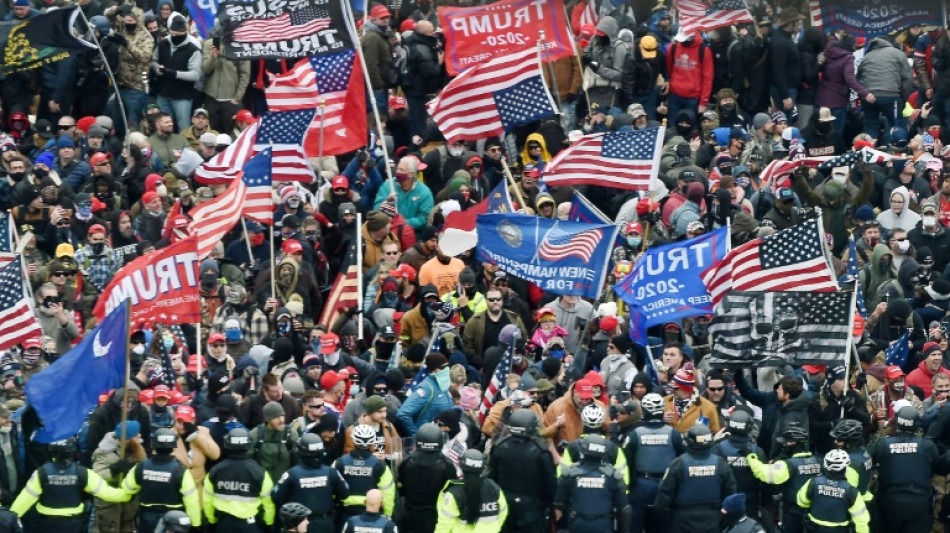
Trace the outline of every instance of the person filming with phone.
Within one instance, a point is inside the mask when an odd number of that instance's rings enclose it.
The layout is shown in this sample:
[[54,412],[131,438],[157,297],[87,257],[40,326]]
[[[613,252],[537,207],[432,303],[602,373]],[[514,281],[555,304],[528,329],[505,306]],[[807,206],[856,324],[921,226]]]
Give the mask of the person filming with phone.
[[[44,334],[52,339],[56,343],[57,353],[64,354],[70,350],[72,341],[79,336],[79,330],[74,321],[73,314],[64,310],[63,303],[55,285],[49,282],[44,284],[35,292],[37,317]],[[50,272],[51,276],[61,274],[58,272]]]

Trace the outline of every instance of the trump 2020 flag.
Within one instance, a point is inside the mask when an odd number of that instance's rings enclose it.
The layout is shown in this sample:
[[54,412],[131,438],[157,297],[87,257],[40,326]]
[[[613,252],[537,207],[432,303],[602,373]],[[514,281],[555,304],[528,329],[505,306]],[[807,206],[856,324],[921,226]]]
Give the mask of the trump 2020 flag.
[[544,169],[543,182],[549,186],[578,185],[593,185],[632,190],[648,190],[658,177],[665,127],[658,127],[634,131],[598,133],[586,135],[566,149],[561,151]]
[[885,365],[896,365],[902,367],[906,364],[909,353],[909,330],[907,330],[892,344],[885,349]]
[[107,315],[95,330],[85,336],[82,342],[28,381],[25,387],[26,399],[35,410],[44,424],[36,438],[38,442],[48,443],[75,435],[80,429],[89,412],[97,406],[101,394],[124,385],[128,345],[127,320],[128,302],[124,302]]
[[726,256],[728,250],[729,236],[728,228],[724,227],[717,230],[686,241],[650,248],[637,262],[630,274],[614,286],[614,291],[630,308],[631,323],[630,336],[636,343],[644,344],[648,327],[682,318],[712,312],[712,300],[701,278],[701,272]]
[[603,283],[609,261],[609,254],[619,229],[616,225],[590,224],[548,219],[534,216],[517,214],[487,214],[478,216],[476,229],[478,238],[477,252],[479,259],[499,266],[507,272],[537,284],[542,290],[561,295],[575,295],[593,298],[598,296]]
[[851,330],[851,312],[852,294],[845,292],[749,292],[733,291],[725,295],[716,308],[716,313],[710,325],[710,333],[714,339],[710,364],[731,367],[737,365],[763,365],[767,366],[813,364],[833,366],[845,362]]
[[557,112],[543,78],[537,49],[532,47],[518,52],[496,57],[485,63],[471,68],[450,82],[441,92],[439,96],[427,105],[429,113],[449,142],[461,140],[477,140],[500,135],[519,125],[528,123]]

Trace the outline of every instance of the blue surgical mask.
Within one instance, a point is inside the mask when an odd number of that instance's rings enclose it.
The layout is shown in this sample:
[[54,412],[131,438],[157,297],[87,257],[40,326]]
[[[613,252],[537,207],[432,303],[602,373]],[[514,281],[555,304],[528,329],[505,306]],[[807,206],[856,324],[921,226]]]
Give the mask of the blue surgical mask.
[[549,353],[548,351],[549,356],[553,357],[557,359],[561,359],[565,355],[565,351],[562,349],[555,349],[553,350],[549,350]]
[[282,321],[277,323],[277,329],[280,334],[286,335],[290,333],[292,328],[292,323],[289,321]]
[[436,380],[441,390],[448,390],[451,382],[450,369],[447,367],[434,373],[433,376]]
[[320,353],[321,346],[319,338],[318,338],[311,340],[311,349],[313,353],[318,354]]
[[242,331],[239,329],[230,329],[225,331],[225,336],[228,342],[236,342],[242,340]]
[[170,337],[163,337],[163,345],[166,350],[170,350],[175,344],[174,340],[173,338],[169,336]]
[[626,240],[628,245],[632,247],[638,247],[641,243],[643,238],[639,237],[627,237]]

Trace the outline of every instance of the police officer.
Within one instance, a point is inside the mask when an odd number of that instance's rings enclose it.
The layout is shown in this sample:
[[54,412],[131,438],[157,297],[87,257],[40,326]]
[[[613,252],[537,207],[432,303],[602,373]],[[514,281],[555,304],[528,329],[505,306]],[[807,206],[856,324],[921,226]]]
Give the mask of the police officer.
[[[562,475],[564,470],[576,461],[581,455],[582,442],[590,436],[602,436],[604,422],[606,418],[605,409],[595,404],[589,404],[581,412],[581,418],[584,428],[584,432],[580,438],[568,444],[558,466],[558,475]],[[607,440],[607,450],[602,459],[610,464],[623,475],[625,486],[629,484],[629,475],[626,458],[622,449],[616,444]]]
[[824,458],[824,473],[806,481],[797,494],[797,505],[807,510],[808,530],[819,530],[825,533],[849,533],[851,524],[853,524],[855,533],[869,533],[870,515],[858,490],[845,480],[846,471],[852,461],[846,450],[836,449],[829,451]]
[[830,434],[834,440],[837,447],[846,451],[850,458],[850,464],[846,472],[846,478],[851,485],[857,489],[866,503],[873,499],[873,493],[868,489],[872,474],[873,461],[865,446],[863,435],[863,425],[859,421],[852,419],[842,419],[834,428]]
[[184,512],[179,510],[171,510],[162,515],[159,520],[156,528],[149,530],[144,530],[141,526],[136,529],[139,531],[162,531],[166,533],[187,533],[191,531],[192,522],[188,515]]
[[120,489],[109,486],[100,476],[93,471],[76,463],[77,443],[75,438],[71,437],[67,439],[54,442],[49,445],[52,460],[44,464],[34,472],[12,505],[10,509],[21,518],[35,505],[38,516],[35,524],[28,524],[27,529],[33,531],[46,531],[60,533],[79,533],[85,529],[83,492],[108,502],[118,503],[128,501],[130,496]]
[[765,455],[764,451],[753,441],[748,437],[754,423],[752,416],[742,410],[737,409],[727,421],[726,430],[728,434],[727,438],[716,443],[712,449],[712,453],[725,459],[731,468],[737,484],[737,492],[744,493],[746,505],[745,514],[755,519],[759,519],[758,506],[761,484],[752,472],[746,457],[749,453],[754,453],[761,457]]
[[630,524],[630,507],[626,497],[626,489],[621,472],[616,470],[605,458],[608,448],[608,440],[600,435],[592,435],[580,441],[580,461],[566,468],[558,480],[556,496],[554,501],[555,517],[559,522],[566,515],[571,533],[602,533],[613,530],[612,512],[616,512],[620,531],[627,531]]
[[484,475],[486,465],[484,457],[478,450],[471,449],[466,451],[460,458],[460,468],[462,472],[462,480],[451,480],[440,495],[437,505],[438,511],[438,520],[434,533],[458,533],[462,532],[485,533],[499,533],[508,515],[508,504],[503,491],[494,481]]
[[897,429],[895,435],[877,440],[869,450],[874,464],[878,469],[878,493],[877,502],[883,532],[893,533],[930,531],[933,516],[930,511],[932,477],[935,472],[944,476],[947,472],[947,455],[939,457],[934,441],[916,436],[919,425],[920,415],[915,407],[907,405],[896,411],[891,425]]
[[502,531],[514,533],[540,533],[547,528],[547,512],[552,506],[557,478],[553,458],[544,440],[538,437],[539,420],[536,413],[527,409],[520,409],[511,414],[509,421],[509,434],[496,443],[489,458],[489,474],[504,491],[510,506],[509,514]]
[[323,463],[325,452],[323,441],[317,434],[306,433],[297,440],[295,448],[299,464],[289,469],[276,484],[272,499],[275,506],[280,506],[282,512],[289,502],[298,502],[308,509],[309,532],[314,533],[333,530],[335,526],[334,513],[335,503],[341,503],[349,494],[349,487],[340,472],[331,466]]
[[387,464],[373,454],[377,438],[376,431],[369,425],[361,424],[354,427],[352,436],[355,448],[351,453],[337,459],[334,465],[346,481],[350,489],[350,495],[343,500],[344,519],[363,512],[365,505],[365,495],[371,489],[376,488],[381,491],[383,499],[383,513],[391,517],[395,503],[395,486],[391,472]]
[[710,453],[713,442],[712,432],[706,425],[698,424],[693,426],[687,431],[686,440],[687,453],[676,458],[671,464],[659,485],[656,502],[657,510],[673,510],[672,531],[676,533],[719,533],[719,514],[723,499],[736,491],[736,482],[728,463],[722,458]]
[[[306,533],[309,529],[309,517],[312,515],[311,510],[304,505],[296,502],[290,502],[282,505],[279,510],[279,515],[282,533]],[[322,531],[332,531],[332,529]]]
[[135,465],[123,481],[123,489],[130,495],[139,494],[140,506],[138,531],[154,531],[159,520],[170,510],[185,510],[191,524],[197,526],[201,524],[201,504],[193,477],[188,470],[171,455],[178,442],[178,435],[170,428],[160,428],[153,434],[152,441],[153,457]]
[[659,483],[668,467],[676,457],[686,452],[680,433],[663,422],[664,406],[663,397],[655,393],[648,393],[641,400],[644,423],[626,435],[623,445],[624,454],[629,460],[629,500],[631,504],[631,533],[641,533],[645,528],[650,533],[659,533],[666,530],[667,515],[654,512],[653,508]]
[[275,507],[270,496],[273,484],[267,472],[250,457],[251,443],[248,431],[243,428],[236,428],[229,431],[224,440],[225,459],[213,467],[204,480],[203,506],[206,519],[212,524],[217,524],[216,531],[223,533],[261,533],[265,530],[264,525],[272,526],[275,516]]
[[802,533],[803,527],[804,511],[797,504],[797,494],[806,481],[821,473],[821,464],[808,448],[808,434],[802,426],[796,423],[789,423],[777,440],[782,447],[782,456],[787,458],[768,464],[762,463],[757,453],[748,454],[746,458],[753,473],[758,480],[769,485],[781,485],[782,527],[783,533]]
[[398,467],[398,483],[404,511],[398,519],[400,529],[409,533],[428,533],[434,530],[437,520],[436,504],[440,493],[448,481],[457,478],[455,467],[441,451],[443,444],[443,432],[435,423],[426,423],[421,426],[416,434],[416,448]]
[[381,514],[382,501],[383,495],[378,489],[371,489],[366,493],[365,500],[365,512],[356,516],[349,518],[346,522],[341,533],[396,533],[397,529],[396,524],[387,517]]
[[722,505],[720,523],[723,533],[764,533],[762,526],[754,519],[747,516],[746,511],[747,506],[745,493],[738,492],[725,498]]

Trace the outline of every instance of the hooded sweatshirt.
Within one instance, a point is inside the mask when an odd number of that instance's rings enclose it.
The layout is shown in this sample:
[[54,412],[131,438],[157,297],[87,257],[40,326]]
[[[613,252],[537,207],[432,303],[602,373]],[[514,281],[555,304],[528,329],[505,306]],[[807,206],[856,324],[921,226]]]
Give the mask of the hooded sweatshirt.
[[920,216],[911,209],[909,190],[904,186],[896,187],[889,196],[899,195],[903,197],[904,201],[904,207],[900,214],[895,214],[893,208],[884,211],[879,214],[877,219],[884,229],[890,230],[896,228],[902,229],[906,231],[912,230],[920,220]]
[[[667,57],[667,69],[670,76],[669,93],[682,98],[699,99],[699,106],[707,106],[711,94],[714,77],[714,60],[711,49],[703,44],[703,40],[699,32],[695,32],[693,42],[689,44],[678,42],[670,45]],[[700,60],[700,52],[704,56]]]

